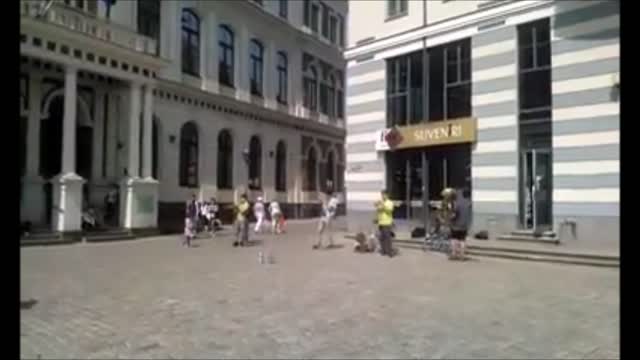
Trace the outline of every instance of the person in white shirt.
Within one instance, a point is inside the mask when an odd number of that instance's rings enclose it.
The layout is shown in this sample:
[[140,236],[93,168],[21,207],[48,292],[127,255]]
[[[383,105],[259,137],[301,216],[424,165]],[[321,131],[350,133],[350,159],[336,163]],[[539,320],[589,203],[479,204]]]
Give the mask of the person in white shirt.
[[254,213],[256,220],[255,230],[254,228],[255,233],[259,233],[261,232],[265,214],[265,208],[264,204],[263,199],[262,197],[259,197],[254,205]]
[[337,197],[331,193],[327,193],[325,200],[323,203],[322,212],[318,228],[318,239],[317,243],[313,245],[312,249],[318,249],[322,246],[322,242],[325,232],[329,232],[329,247],[333,247],[334,244],[331,229],[332,220],[336,217],[337,208],[339,203]]
[[271,218],[272,226],[272,232],[276,234],[280,234],[282,232],[281,223],[282,214],[279,203],[274,199],[270,204],[269,206],[269,210]]

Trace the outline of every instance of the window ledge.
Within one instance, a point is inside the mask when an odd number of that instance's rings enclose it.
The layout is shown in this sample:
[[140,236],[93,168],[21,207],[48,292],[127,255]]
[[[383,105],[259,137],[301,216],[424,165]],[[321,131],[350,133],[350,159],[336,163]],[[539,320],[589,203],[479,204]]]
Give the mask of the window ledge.
[[387,22],[393,21],[406,16],[408,15],[408,11],[407,11],[396,14],[387,16],[384,21]]

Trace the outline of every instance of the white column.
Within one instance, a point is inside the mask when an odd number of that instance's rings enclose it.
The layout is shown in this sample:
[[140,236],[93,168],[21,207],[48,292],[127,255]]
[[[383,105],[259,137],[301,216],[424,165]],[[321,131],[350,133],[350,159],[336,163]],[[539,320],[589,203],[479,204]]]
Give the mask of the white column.
[[206,43],[208,57],[204,58],[207,64],[207,77],[215,83],[218,82],[219,51],[218,46],[218,21],[216,15],[213,11],[209,11],[206,16],[205,24],[205,28],[210,40]]
[[38,177],[39,170],[40,140],[40,136],[41,114],[40,107],[42,95],[41,92],[41,78],[40,74],[31,73],[29,77],[28,93],[29,101],[29,107],[27,129],[26,175],[28,177]]
[[271,41],[266,43],[265,54],[265,61],[263,70],[264,84],[264,96],[267,106],[272,108],[276,108],[277,84],[277,75],[275,61],[276,63],[276,55],[278,50],[275,42]]
[[65,74],[65,86],[63,135],[62,136],[63,143],[62,148],[62,172],[52,180],[53,186],[53,208],[52,208],[53,230],[60,232],[77,231],[81,229],[81,217],[83,201],[82,190],[84,180],[75,173],[76,169],[76,131],[77,93],[77,69],[67,66]]
[[143,132],[143,170],[142,177],[146,179],[152,178],[152,145],[153,113],[153,89],[151,85],[147,84],[144,90],[144,99]]
[[41,78],[40,74],[35,73],[31,73],[29,77],[28,92],[29,105],[27,122],[26,147],[26,168],[25,175],[22,182],[22,187],[21,221],[29,221],[35,224],[40,224],[44,222],[45,208],[45,203],[43,183],[43,179],[39,176],[40,134],[40,128],[42,115],[40,106],[42,97]]
[[117,152],[118,132],[118,123],[119,119],[117,109],[119,99],[116,94],[109,94],[108,99],[108,109],[107,118],[103,120],[107,122],[107,138],[106,136],[107,144],[106,152],[107,176],[108,179],[114,179],[119,176],[118,169],[118,156]]
[[129,90],[129,97],[128,138],[127,151],[128,149],[127,165],[128,177],[135,178],[139,177],[139,161],[140,137],[141,93],[141,86],[139,83],[131,82]]
[[62,158],[62,174],[75,174],[76,168],[76,137],[77,89],[77,69],[72,67],[67,67],[65,71],[64,106],[64,112]]
[[303,99],[302,98],[303,91],[302,86],[303,84],[302,79],[303,75],[302,70],[302,49],[293,49],[289,51],[288,66],[288,82],[289,86],[288,91],[288,99],[289,107],[294,109],[295,113],[299,115],[298,110],[302,108]]
[[241,95],[239,98],[248,101],[250,97],[249,70],[248,72],[249,56],[249,45],[250,37],[248,29],[245,25],[241,25],[238,39],[235,43],[235,51],[236,55],[235,68],[235,77],[237,93]]
[[103,89],[97,88],[95,96],[95,105],[93,119],[93,150],[92,173],[92,181],[94,182],[103,178],[102,173],[102,168],[103,158],[105,155],[103,151],[104,125],[105,102],[104,104],[105,93]]

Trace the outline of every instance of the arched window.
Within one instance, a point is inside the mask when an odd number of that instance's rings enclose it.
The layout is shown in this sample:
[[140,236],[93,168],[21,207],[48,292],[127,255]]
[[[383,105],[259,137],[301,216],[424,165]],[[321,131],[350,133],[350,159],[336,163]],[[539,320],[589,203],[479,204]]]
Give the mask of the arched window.
[[303,105],[307,108],[312,111],[317,111],[317,72],[314,67],[310,66],[304,77],[303,83],[303,91],[304,89],[303,98]]
[[331,74],[328,81],[327,92],[327,100],[328,104],[327,109],[327,114],[330,118],[334,118],[336,113],[335,94],[336,84],[335,77]]
[[180,158],[179,169],[180,169],[179,180],[180,186],[187,187],[198,187],[198,153],[199,149],[198,142],[198,130],[196,126],[193,122],[188,122],[182,126],[180,134]]
[[306,184],[305,191],[317,191],[317,156],[315,148],[311,147],[308,152],[307,157],[305,173],[306,174],[305,179]]
[[259,137],[255,135],[251,137],[249,147],[249,189],[261,189],[261,162],[262,158],[261,143]]
[[326,167],[325,171],[326,183],[324,184],[326,192],[330,192],[336,190],[335,163],[335,159],[334,152],[330,151],[327,156]]
[[276,173],[275,185],[276,191],[282,192],[286,192],[287,182],[287,170],[286,147],[284,141],[279,141],[277,145],[276,152]]
[[196,14],[190,9],[183,9],[182,14],[182,69],[185,73],[196,76],[199,76],[200,38],[200,20]]
[[277,66],[278,84],[277,101],[282,104],[287,104],[288,90],[287,84],[288,76],[288,67],[287,56],[285,52],[280,51],[277,55]]
[[221,84],[231,87],[234,87],[234,34],[228,25],[220,25],[219,30],[219,80]]
[[233,189],[233,141],[229,130],[225,129],[219,132],[218,138],[217,173],[217,185],[218,189]]
[[262,96],[263,86],[263,57],[264,49],[262,44],[258,40],[254,39],[250,41],[249,54],[250,52],[250,64],[249,62],[250,70],[250,83],[251,95]]

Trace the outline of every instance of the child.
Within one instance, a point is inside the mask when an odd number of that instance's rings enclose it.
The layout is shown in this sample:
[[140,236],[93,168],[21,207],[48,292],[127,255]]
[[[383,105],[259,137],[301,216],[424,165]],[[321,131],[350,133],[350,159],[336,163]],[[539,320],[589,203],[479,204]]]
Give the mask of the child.
[[333,247],[333,237],[331,231],[331,224],[336,214],[338,203],[338,201],[336,197],[327,192],[325,200],[323,203],[322,214],[319,224],[318,229],[318,239],[317,243],[313,245],[312,249],[318,249],[321,247],[324,233],[327,231],[329,232],[329,247]]
[[195,195],[192,195],[192,199],[186,203],[185,220],[185,229],[184,231],[185,239],[183,243],[183,246],[191,247],[191,241],[195,236],[196,229],[195,228],[198,215],[198,209]]
[[264,204],[263,199],[262,197],[259,197],[254,205],[254,215],[256,219],[256,224],[254,230],[256,234],[261,232],[262,231],[262,227],[265,215],[265,208]]

